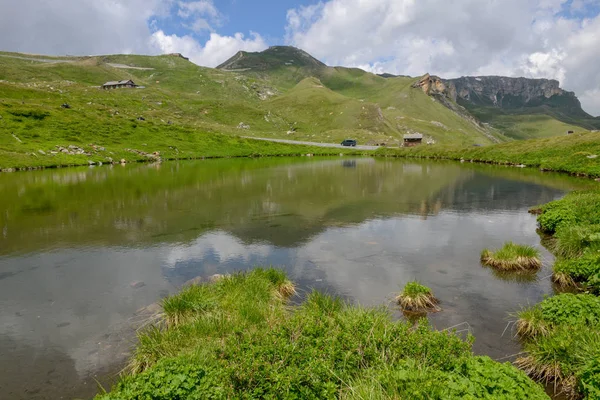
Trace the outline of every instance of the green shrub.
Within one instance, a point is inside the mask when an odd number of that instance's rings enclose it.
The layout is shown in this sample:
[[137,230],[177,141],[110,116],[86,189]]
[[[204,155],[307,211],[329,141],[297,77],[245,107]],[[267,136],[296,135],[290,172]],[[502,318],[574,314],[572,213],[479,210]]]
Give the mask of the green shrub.
[[586,252],[583,256],[571,259],[562,259],[557,261],[554,266],[554,280],[564,286],[569,286],[577,283],[582,284],[584,288],[589,288],[596,290],[600,288],[598,278],[600,278],[600,252]]
[[421,399],[425,400],[436,399],[442,400],[449,399],[547,399],[548,397],[541,386],[532,383],[526,374],[514,368],[510,363],[500,364],[487,357],[471,357],[458,364],[456,369],[450,372],[445,372],[421,366],[413,361],[402,363],[393,368],[384,369],[375,376],[367,376],[352,384],[349,391],[343,398],[348,399]]
[[579,392],[587,399],[600,399],[600,359],[596,358],[587,363],[581,372],[577,376],[579,383]]
[[577,192],[570,193],[562,199],[547,204],[541,207],[542,214],[538,216],[538,224],[543,231],[550,233],[558,232],[562,226],[570,226],[582,224],[589,225],[595,225],[600,224],[600,209],[597,204],[600,202],[600,192],[596,191]]
[[196,358],[188,357],[161,360],[154,368],[137,375],[126,377],[117,385],[112,393],[102,396],[98,396],[96,400],[181,400],[226,399],[231,398],[231,391],[227,384],[226,377],[213,365],[207,365]]
[[556,232],[559,226],[563,224],[569,224],[575,222],[575,216],[573,212],[566,204],[554,202],[542,207],[542,214],[538,218],[538,223],[541,230],[548,233],[552,233]]
[[538,305],[541,310],[541,314],[543,319],[553,325],[567,325],[572,326],[584,324],[587,325],[596,325],[600,324],[600,298],[590,294],[576,294],[566,293],[547,298]]

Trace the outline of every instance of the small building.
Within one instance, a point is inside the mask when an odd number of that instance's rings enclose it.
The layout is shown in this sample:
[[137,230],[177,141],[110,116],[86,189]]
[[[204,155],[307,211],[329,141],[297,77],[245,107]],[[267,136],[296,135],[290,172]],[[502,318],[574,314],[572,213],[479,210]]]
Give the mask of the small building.
[[108,89],[129,88],[135,88],[138,86],[131,80],[123,80],[121,81],[113,81],[107,82],[103,85],[102,86],[103,89]]
[[416,134],[405,134],[403,137],[403,146],[405,147],[409,147],[416,146],[422,144],[423,136],[423,135],[419,133],[414,133]]

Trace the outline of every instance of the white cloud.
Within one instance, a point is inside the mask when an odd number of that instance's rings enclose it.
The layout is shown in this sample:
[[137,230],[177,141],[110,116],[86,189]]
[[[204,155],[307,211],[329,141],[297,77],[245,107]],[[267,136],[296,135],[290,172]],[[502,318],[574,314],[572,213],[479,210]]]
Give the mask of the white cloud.
[[0,49],[4,50],[64,55],[65,54],[101,54],[121,52],[143,52],[147,50],[147,39],[151,34],[147,22],[152,16],[163,15],[168,12],[171,1],[157,0],[77,0],[55,0],[51,1],[29,0],[0,0]]
[[213,25],[220,25],[222,21],[222,17],[212,0],[202,0],[189,2],[179,1],[177,15],[185,21],[182,25],[188,29],[198,33],[205,31],[214,31]]
[[583,11],[596,0],[580,0],[572,2],[564,0],[457,0],[450,2],[442,0],[329,0],[316,5],[291,9],[287,15],[286,40],[331,64],[362,67],[369,70],[417,76],[428,72],[447,77],[484,74],[552,78],[560,80],[566,89],[575,91],[582,99],[585,108],[595,114],[600,114],[600,107],[593,97],[600,87],[600,71],[597,67],[600,59],[600,16],[586,19],[568,19],[561,11]]
[[[190,2],[170,0],[77,0],[76,5],[74,0],[19,0],[0,0],[0,50],[57,55],[82,55],[128,53],[155,54],[177,52],[184,54],[194,62],[204,66],[215,66],[224,61],[240,50],[255,51],[266,49],[267,45],[260,35],[252,32],[248,38],[241,33],[225,36],[215,33],[213,27],[219,25],[223,19],[212,0],[203,0]],[[160,20],[178,16],[181,26],[190,30],[190,35],[178,35],[165,33],[161,28]],[[191,33],[211,31],[209,39],[202,45]]]
[[156,51],[160,53],[181,53],[189,57],[191,61],[199,65],[214,67],[223,62],[240,50],[249,51],[258,51],[263,50],[268,47],[262,36],[252,32],[251,37],[247,38],[242,34],[238,33],[233,36],[222,36],[216,33],[212,33],[209,39],[204,46],[200,45],[195,39],[190,36],[167,35],[162,31],[159,30],[152,35],[151,42]]
[[181,1],[178,3],[179,7],[178,15],[183,18],[188,18],[194,15],[206,15],[214,18],[218,16],[219,13],[212,0],[200,0],[202,1],[189,2],[185,2]]

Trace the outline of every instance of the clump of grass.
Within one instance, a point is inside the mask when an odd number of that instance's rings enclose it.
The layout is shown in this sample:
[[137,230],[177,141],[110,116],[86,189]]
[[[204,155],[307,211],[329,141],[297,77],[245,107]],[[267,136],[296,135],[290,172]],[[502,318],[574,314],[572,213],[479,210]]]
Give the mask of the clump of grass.
[[435,312],[440,311],[439,302],[433,294],[431,289],[415,281],[407,283],[403,290],[396,298],[396,300],[402,309],[403,311],[415,313]]
[[594,327],[582,325],[568,326],[564,325],[558,327],[548,335],[536,337],[525,345],[525,352],[523,356],[517,359],[515,364],[532,377],[548,384],[553,383],[556,389],[560,388],[564,392],[572,396],[577,394],[578,378],[589,364],[600,357],[600,331]]
[[557,255],[568,258],[574,258],[583,255],[586,250],[600,250],[600,225],[574,225],[572,226],[564,226],[556,232],[555,237],[556,239],[553,251]]
[[216,307],[216,297],[214,292],[210,286],[206,285],[192,285],[185,288],[179,293],[173,296],[168,297],[162,300],[161,304],[165,321],[168,326],[177,326],[213,309]]
[[285,272],[281,270],[273,268],[269,268],[271,269],[264,270],[265,277],[274,285],[275,289],[275,293],[280,299],[286,300],[296,295],[297,293],[296,288],[294,283],[288,279]]
[[531,246],[518,245],[512,242],[507,242],[500,250],[494,251],[486,249],[481,253],[481,261],[484,265],[504,271],[511,271],[516,272],[536,270],[541,268],[540,251]]
[[544,320],[540,307],[532,307],[524,309],[517,313],[518,319],[516,324],[517,334],[522,338],[530,338],[547,335],[550,331],[549,323]]

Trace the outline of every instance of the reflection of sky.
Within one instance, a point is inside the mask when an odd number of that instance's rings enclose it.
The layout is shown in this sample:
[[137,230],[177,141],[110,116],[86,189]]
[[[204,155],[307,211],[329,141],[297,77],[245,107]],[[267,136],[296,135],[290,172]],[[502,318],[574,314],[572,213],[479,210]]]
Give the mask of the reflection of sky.
[[[547,262],[551,256],[539,244],[539,238],[535,232],[535,217],[523,212],[456,213],[445,212],[426,220],[410,217],[368,221],[359,225],[342,228],[331,228],[313,238],[310,242],[295,249],[274,248],[267,245],[244,245],[237,239],[223,232],[205,235],[189,246],[172,250],[165,258],[170,261],[165,268],[166,277],[180,282],[200,274],[225,273],[260,265],[284,265],[294,280],[305,287],[326,287],[361,304],[376,305],[389,301],[402,285],[411,280],[416,279],[433,288],[438,297],[443,301],[446,311],[433,317],[434,324],[440,328],[467,322],[479,339],[477,350],[498,356],[515,350],[506,336],[502,341],[500,336],[507,322],[507,314],[527,304],[537,302],[551,289],[548,279],[526,284],[506,282],[497,279],[479,264],[479,254],[484,247],[500,247],[507,239],[535,246],[542,250]],[[550,270],[546,269],[539,276],[547,276]]]

